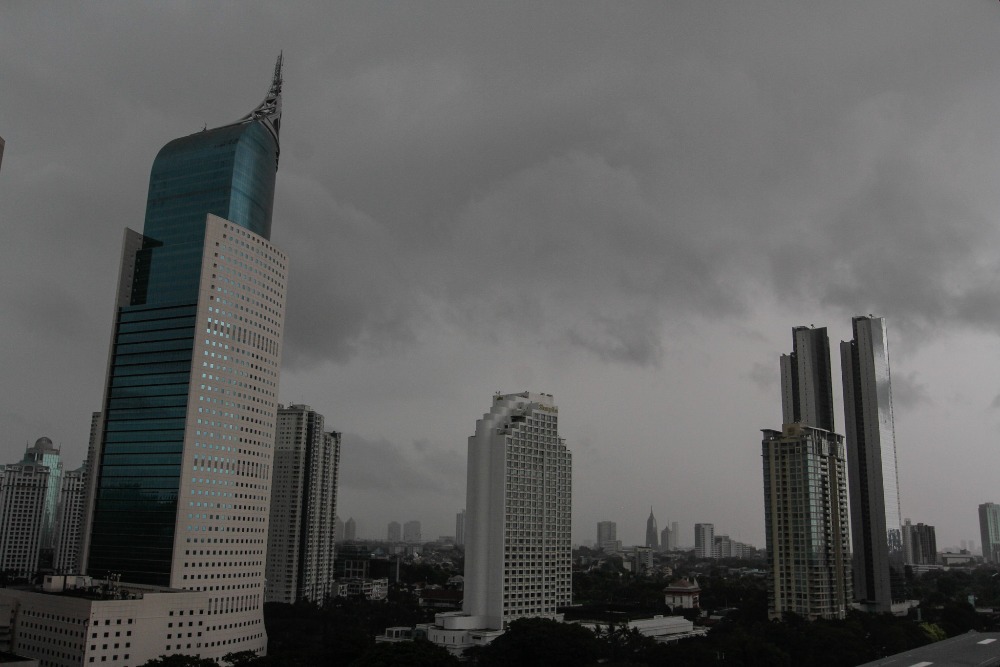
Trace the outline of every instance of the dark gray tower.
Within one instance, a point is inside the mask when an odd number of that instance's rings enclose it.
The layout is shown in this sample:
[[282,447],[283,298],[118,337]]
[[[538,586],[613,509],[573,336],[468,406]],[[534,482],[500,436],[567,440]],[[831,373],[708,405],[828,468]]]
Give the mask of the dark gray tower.
[[854,569],[854,598],[872,612],[890,612],[892,600],[901,600],[905,593],[902,572],[904,553],[902,535],[887,336],[884,318],[859,316],[852,319],[854,340],[841,343],[841,349]]
[[646,527],[646,539],[645,546],[655,549],[659,549],[659,533],[651,505],[650,515],[647,520]]
[[793,328],[793,352],[780,358],[782,397],[783,424],[797,423],[832,432],[834,428],[832,380],[829,340],[826,327],[816,328],[801,326]]

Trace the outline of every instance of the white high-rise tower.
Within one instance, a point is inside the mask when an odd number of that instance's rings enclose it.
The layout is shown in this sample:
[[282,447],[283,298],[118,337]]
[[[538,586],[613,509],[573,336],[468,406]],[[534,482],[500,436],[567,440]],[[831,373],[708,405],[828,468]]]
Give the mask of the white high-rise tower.
[[558,433],[558,409],[550,394],[523,393],[494,396],[492,409],[477,421],[475,434],[469,438],[464,613],[467,618],[466,626],[499,630],[516,618],[537,616],[555,618],[558,608],[571,603],[571,531],[572,471],[571,453]]

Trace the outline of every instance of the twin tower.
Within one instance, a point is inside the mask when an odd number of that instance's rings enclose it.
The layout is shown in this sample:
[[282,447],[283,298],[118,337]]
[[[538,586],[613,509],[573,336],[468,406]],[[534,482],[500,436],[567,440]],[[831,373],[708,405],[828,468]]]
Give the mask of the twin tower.
[[[846,438],[835,432],[833,392],[829,341],[826,328],[800,327],[793,328],[793,351],[780,360],[783,419],[782,431],[765,430],[762,444],[764,473],[767,544],[769,563],[769,614],[774,619],[789,611],[811,618],[842,618],[852,600],[871,612],[890,612],[893,601],[903,599],[902,574],[903,552],[887,338],[884,319],[872,316],[853,317],[853,340],[840,343]],[[850,492],[850,523],[848,519],[847,488]]]

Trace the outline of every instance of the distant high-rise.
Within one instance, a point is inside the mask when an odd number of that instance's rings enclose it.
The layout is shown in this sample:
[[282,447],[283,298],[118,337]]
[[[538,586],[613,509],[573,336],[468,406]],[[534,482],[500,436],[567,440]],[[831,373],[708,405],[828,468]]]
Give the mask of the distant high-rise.
[[694,528],[695,544],[695,557],[701,559],[713,558],[714,536],[714,524],[710,523],[696,523]]
[[396,521],[392,521],[388,523],[387,530],[387,542],[394,543],[402,541],[402,528],[400,523]]
[[5,146],[5,142],[3,138],[1,136],[0,138],[0,168],[2,168],[2,160]]
[[403,541],[409,543],[418,543],[422,541],[421,522],[416,520],[413,520],[403,523]]
[[490,411],[477,421],[475,434],[469,438],[465,577],[463,610],[469,624],[462,626],[500,630],[517,618],[535,616],[556,618],[558,608],[571,603],[571,493],[571,454],[558,432],[558,408],[550,394],[523,393],[494,396]]
[[345,541],[344,538],[345,525],[339,516],[335,515],[334,520],[334,528],[335,542],[339,544]]
[[294,404],[287,407],[279,405],[275,440],[266,564],[267,586],[265,600],[269,602],[293,603],[303,599],[321,603],[334,592],[335,562],[335,524],[341,441],[341,433],[325,430],[325,418],[307,405]]
[[606,552],[615,551],[617,547],[616,522],[610,521],[602,521],[597,523],[597,534],[596,547]]
[[985,561],[989,563],[1000,563],[1000,504],[989,502],[979,505],[978,509],[981,534],[982,553]]
[[853,340],[841,343],[841,361],[842,365],[853,554],[854,597],[864,608],[877,613],[891,612],[891,602],[905,598],[905,581],[902,568],[904,558],[902,536],[888,346],[885,322],[882,317],[860,316],[852,318]]
[[829,341],[826,327],[818,328],[799,326],[793,328],[793,353],[780,356],[783,424],[798,423],[833,432],[834,428],[833,396]]
[[80,546],[86,491],[86,484],[88,468],[87,461],[84,465],[77,469],[64,472],[61,486],[56,523],[56,533],[54,543],[54,556],[53,569],[58,573],[79,573]]
[[20,577],[31,577],[41,569],[52,567],[57,509],[63,472],[59,451],[48,437],[38,438],[33,446],[27,449],[21,461],[0,468],[0,571],[11,572]]
[[655,550],[659,550],[659,534],[656,521],[651,507],[650,513],[646,523],[646,539],[645,546],[649,547]]
[[768,597],[769,619],[781,618],[785,613],[792,612],[808,618],[844,618],[851,599],[851,574],[845,450],[843,436],[801,424],[784,424],[783,432],[764,429],[762,444],[766,539],[768,558]]
[[463,509],[456,514],[456,527],[455,542],[457,546],[464,546],[465,542],[465,530],[466,510]]
[[679,539],[680,535],[678,522],[675,521],[671,523],[670,530],[670,543],[668,549],[672,551],[679,549]]
[[920,523],[913,525],[909,519],[905,519],[902,529],[902,534],[906,564],[921,565],[932,565],[936,563],[937,559],[936,532],[934,526]]
[[282,79],[280,55],[265,101],[239,121],[170,141],[158,152],[151,169],[143,233],[125,230],[102,412],[99,445],[92,460],[81,550],[87,574],[101,577],[113,572],[126,582],[206,592],[210,612],[199,655],[209,658],[246,650],[264,653],[267,644],[263,615],[268,517],[284,314],[287,258],[269,242],[278,158]]
[[344,542],[351,542],[357,540],[357,523],[351,516],[344,524]]
[[670,549],[670,545],[672,541],[671,533],[671,529],[669,527],[665,527],[661,532],[660,537],[660,547],[661,551],[667,551]]

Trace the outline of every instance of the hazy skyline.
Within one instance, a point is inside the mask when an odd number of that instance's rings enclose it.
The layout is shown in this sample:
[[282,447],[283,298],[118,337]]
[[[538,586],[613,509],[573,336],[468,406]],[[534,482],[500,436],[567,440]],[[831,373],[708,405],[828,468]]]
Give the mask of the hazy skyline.
[[[574,540],[593,540],[597,520],[613,520],[624,543],[642,543],[650,504],[661,525],[680,522],[679,544],[692,544],[694,523],[714,523],[716,533],[764,546],[760,428],[780,428],[779,356],[791,351],[793,325],[827,326],[832,344],[851,337],[851,316],[871,313],[887,318],[902,515],[937,527],[939,548],[979,539],[977,506],[1000,500],[992,467],[1000,412],[1000,191],[994,184],[1000,174],[1000,74],[994,66],[1000,7],[996,2],[589,3],[88,4],[5,3],[0,10],[0,134],[6,142],[0,179],[0,281],[2,463],[20,460],[25,445],[49,436],[74,468],[85,454],[91,412],[100,408],[123,228],[142,228],[150,165],[166,141],[239,118],[264,98],[278,50],[285,54],[284,111],[272,241],[290,256],[281,403],[308,403],[344,434],[338,514],[357,519],[362,536],[384,536],[388,521],[421,520],[425,537],[454,533],[454,514],[465,506],[466,443],[496,391],[553,393],[574,465]],[[844,424],[839,372],[834,372],[836,424]]]

